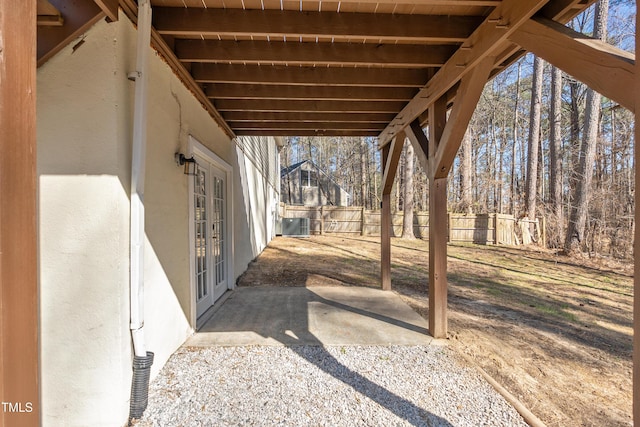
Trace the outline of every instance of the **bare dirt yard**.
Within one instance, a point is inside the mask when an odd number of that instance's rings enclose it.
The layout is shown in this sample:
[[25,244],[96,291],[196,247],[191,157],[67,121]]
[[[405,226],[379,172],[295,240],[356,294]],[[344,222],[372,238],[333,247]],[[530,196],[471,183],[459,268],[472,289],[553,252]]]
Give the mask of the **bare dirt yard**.
[[[448,248],[449,312],[449,341],[451,346],[487,372],[549,426],[632,426],[632,265],[586,259],[573,260],[541,249],[451,244]],[[333,235],[300,239],[277,237],[238,281],[239,286],[313,286],[322,285],[379,287],[380,238]],[[428,241],[392,239],[392,287],[415,310],[428,319]]]

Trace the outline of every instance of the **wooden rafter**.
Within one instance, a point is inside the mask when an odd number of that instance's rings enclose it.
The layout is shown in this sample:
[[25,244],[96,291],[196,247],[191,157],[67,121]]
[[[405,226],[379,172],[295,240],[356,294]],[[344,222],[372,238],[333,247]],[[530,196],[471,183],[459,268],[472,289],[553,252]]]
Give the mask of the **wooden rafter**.
[[233,129],[238,130],[258,129],[269,130],[283,129],[288,130],[316,130],[320,129],[343,130],[350,130],[379,131],[383,129],[386,124],[376,123],[356,123],[340,121],[332,122],[298,122],[294,121],[282,122],[236,122],[230,121],[229,124]]
[[463,138],[481,95],[494,63],[494,57],[486,57],[472,72],[463,78],[459,87],[457,95],[443,131],[443,133],[438,142],[437,148],[431,169],[432,174],[436,178],[443,178],[447,176],[452,165]]
[[431,15],[417,15],[325,12],[306,12],[283,10],[206,9],[200,8],[175,8],[155,7],[154,12],[154,27],[162,34],[186,37],[217,36],[221,35],[236,36],[243,35],[254,36],[321,37],[351,39],[392,40],[410,41],[424,43],[461,43],[470,35],[469,29],[474,28],[482,21],[482,17]]
[[527,21],[509,39],[571,75],[607,97],[619,103],[626,108],[633,112],[635,108],[635,98],[633,88],[635,84],[635,55],[612,46],[599,40],[588,37],[554,21],[542,18],[538,18]]
[[235,133],[239,136],[300,136],[339,136],[370,137],[374,137],[378,135],[379,131],[343,130],[326,129],[308,130],[274,130],[239,130]]
[[[154,48],[161,54],[168,64],[209,113],[214,120],[229,137],[233,138],[236,136],[232,129],[228,126],[222,117],[205,94],[200,85],[195,82],[193,78],[176,56],[163,37],[152,27],[151,41]],[[120,0],[120,5],[127,16],[132,22],[137,23],[137,5],[134,0]]]
[[95,2],[105,14],[111,21],[118,21],[118,16],[119,0],[94,0]]
[[[454,6],[471,6],[475,7],[488,6],[496,6],[500,4],[500,0],[411,0],[411,4],[427,6],[445,6],[449,7]],[[362,3],[385,4],[395,4],[399,3],[398,0],[341,0],[341,3]]]
[[221,83],[207,85],[206,93],[210,98],[223,99],[271,99],[334,100],[373,101],[409,101],[417,92],[416,88],[365,87],[343,86],[337,87],[278,85],[244,84],[230,84]]
[[331,101],[321,100],[317,101],[309,100],[227,100],[223,99],[214,101],[218,111],[253,111],[276,112],[280,111],[291,112],[323,112],[346,113],[364,113],[377,112],[394,113],[400,110],[404,104],[402,101],[379,101],[375,102],[363,101]]
[[103,11],[91,0],[79,0],[71,3],[63,0],[49,0],[50,5],[59,11],[64,20],[64,26],[42,26],[38,28],[37,55],[37,65],[40,66],[105,16]]
[[229,122],[306,122],[310,123],[317,122],[326,122],[347,121],[353,123],[388,123],[395,115],[395,113],[340,113],[322,112],[318,113],[302,112],[278,112],[270,111],[266,112],[244,111],[228,111],[223,114],[224,118]]
[[456,49],[454,45],[409,45],[346,43],[314,43],[253,41],[201,40],[179,40],[175,41],[175,51],[180,60],[186,62],[214,62],[247,64],[251,63],[301,65],[382,66],[416,68],[441,67]]
[[269,66],[247,65],[209,64],[199,64],[193,64],[192,71],[193,77],[197,82],[208,83],[237,83],[250,84],[254,83],[273,84],[331,86],[420,87],[426,80],[427,71],[423,69],[399,69],[392,72],[383,68],[346,68]]
[[37,0],[37,26],[61,26],[64,24],[64,20],[61,15],[60,11],[55,7],[47,0]]
[[416,96],[407,105],[379,136],[379,143],[383,145],[389,142],[394,135],[405,128],[431,105],[436,100],[441,97],[466,74],[470,72],[478,63],[491,54],[497,54],[496,50],[516,29],[530,18],[545,4],[547,0],[504,0],[477,29],[464,44],[464,48],[459,49]]
[[[597,0],[558,0],[547,3],[535,16],[549,19],[563,23],[567,22],[596,1]],[[492,76],[498,73],[507,66],[515,61],[527,52],[519,46],[511,41],[502,43],[496,51],[501,53],[496,54],[496,67],[492,72]]]

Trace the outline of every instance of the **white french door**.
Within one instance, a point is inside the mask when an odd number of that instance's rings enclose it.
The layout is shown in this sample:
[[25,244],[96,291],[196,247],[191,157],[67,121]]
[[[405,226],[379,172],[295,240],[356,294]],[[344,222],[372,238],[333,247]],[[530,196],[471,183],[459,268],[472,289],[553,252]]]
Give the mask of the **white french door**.
[[227,232],[226,205],[226,176],[224,172],[213,165],[204,158],[196,156],[196,164],[194,180],[193,202],[195,241],[195,268],[196,300],[196,316],[200,316],[220,298],[228,288]]

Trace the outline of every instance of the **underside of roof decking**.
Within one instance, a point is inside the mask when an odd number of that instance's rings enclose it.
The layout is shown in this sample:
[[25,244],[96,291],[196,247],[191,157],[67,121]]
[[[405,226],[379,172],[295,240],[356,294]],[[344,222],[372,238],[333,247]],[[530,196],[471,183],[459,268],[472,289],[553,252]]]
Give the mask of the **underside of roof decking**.
[[[151,0],[153,11],[153,44],[230,135],[335,135],[380,136],[382,145],[416,119],[422,124],[427,122],[426,110],[436,99],[446,96],[449,105],[461,80],[486,57],[493,57],[492,74],[497,73],[523,53],[522,49],[508,38],[532,17],[564,23],[594,2],[590,0],[346,0],[339,1],[281,0]],[[39,62],[43,62],[56,52],[56,47],[70,40],[104,15],[116,20],[118,3],[132,20],[136,21],[137,7],[135,0],[74,0],[39,0]]]

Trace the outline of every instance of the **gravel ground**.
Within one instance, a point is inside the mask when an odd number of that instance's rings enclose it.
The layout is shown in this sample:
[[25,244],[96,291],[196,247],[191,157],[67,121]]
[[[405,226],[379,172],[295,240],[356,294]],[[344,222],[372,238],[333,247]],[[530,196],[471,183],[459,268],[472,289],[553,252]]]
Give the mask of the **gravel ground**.
[[142,419],[136,423],[136,427],[211,426],[437,426],[492,426],[527,426],[519,414],[472,369],[465,366],[449,348],[441,346],[356,346],[334,347],[308,346],[278,347],[250,346],[245,347],[183,348],[173,355],[150,387],[149,405]]

